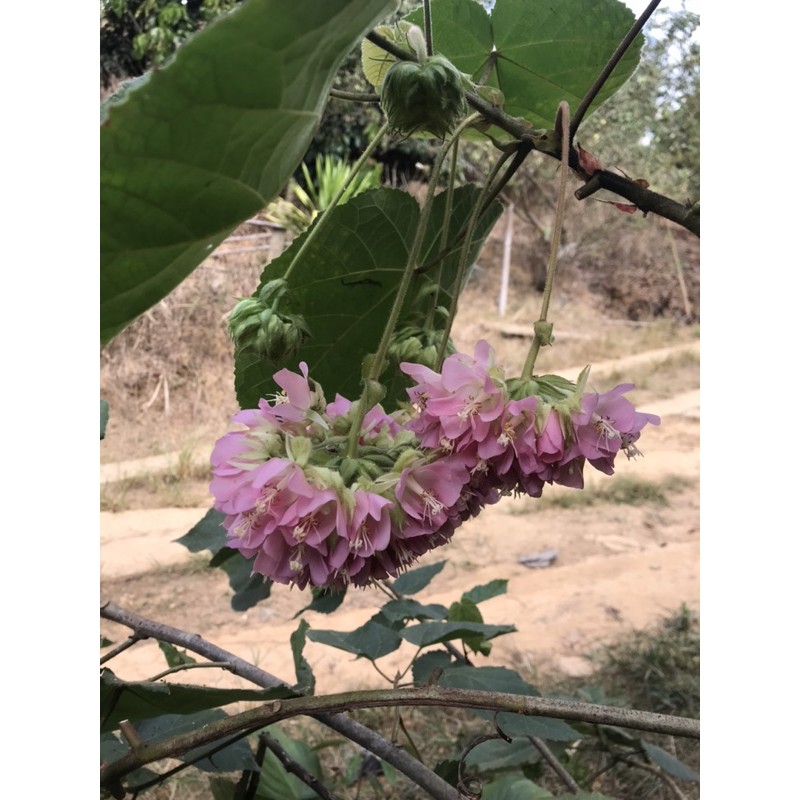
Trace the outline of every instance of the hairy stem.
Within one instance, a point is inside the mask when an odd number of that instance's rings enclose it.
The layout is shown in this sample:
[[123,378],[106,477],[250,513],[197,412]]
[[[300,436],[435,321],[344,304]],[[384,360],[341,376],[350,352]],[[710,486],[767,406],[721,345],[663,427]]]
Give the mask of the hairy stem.
[[521,374],[522,380],[527,380],[531,378],[540,347],[550,344],[550,329],[547,325],[547,316],[554,283],[561,233],[563,225],[569,153],[570,149],[568,128],[569,124],[569,108],[567,102],[562,102],[559,106],[560,127],[562,136],[561,171],[556,212],[551,238],[551,246],[539,320],[534,327],[535,335]]
[[355,102],[370,103],[376,103],[380,101],[380,96],[376,93],[356,92],[334,89],[330,89],[329,95],[334,98]]
[[358,442],[364,417],[369,410],[368,394],[371,382],[378,381],[382,372],[386,357],[407,293],[416,270],[433,203],[438,178],[445,158],[452,144],[464,130],[476,121],[480,115],[474,114],[467,117],[456,127],[451,138],[444,143],[437,154],[428,184],[426,196],[413,242],[409,252],[404,273],[399,286],[377,351],[372,362],[353,421],[348,440],[347,456],[355,458],[358,451]]
[[443,688],[435,685],[421,688],[345,692],[326,696],[301,697],[284,700],[275,700],[207,725],[197,730],[159,741],[146,742],[114,763],[101,767],[101,785],[118,782],[121,777],[135,769],[157,760],[178,755],[226,736],[258,729],[299,715],[318,716],[322,714],[338,713],[361,708],[416,706],[454,707],[512,712],[518,714],[611,725],[693,738],[700,738],[699,720],[628,709],[604,706],[581,702],[487,691]]
[[[288,687],[287,683],[231,653],[205,640],[197,634],[191,634],[161,623],[155,622],[108,602],[101,607],[101,616],[130,628],[142,639],[153,638],[178,645],[213,661],[231,663],[231,672],[263,688]],[[446,782],[403,750],[393,745],[377,733],[342,714],[331,714],[323,713],[313,715],[318,721],[368,750],[398,769],[436,800],[458,800],[458,793]]]
[[426,49],[426,53],[428,57],[433,56],[433,44],[432,25],[430,0],[423,0],[424,25],[424,29]]
[[491,194],[493,182],[504,163],[512,156],[511,151],[502,154],[495,164],[476,202],[467,224],[461,251],[457,274],[453,286],[453,293],[449,313],[439,346],[437,356],[436,371],[440,370],[444,359],[447,345],[458,306],[458,302],[466,274],[472,238],[479,219],[486,206],[484,202],[485,198]]
[[325,224],[348,188],[356,177],[367,160],[377,147],[389,128],[389,123],[385,122],[378,131],[351,169],[347,177],[325,210],[320,214],[314,226],[308,233],[305,240],[287,268],[283,276],[284,280],[288,278],[296,264],[300,262],[303,255]]
[[623,56],[645,24],[660,3],[660,0],[652,0],[648,6],[634,24],[620,43],[603,69],[579,105],[570,124],[570,143],[572,143],[576,132],[591,104]]
[[277,739],[265,732],[259,735],[259,740],[264,742],[267,747],[277,758],[286,770],[297,777],[310,788],[320,797],[324,800],[334,800],[334,796],[330,792],[318,779],[288,755]]
[[576,794],[580,792],[580,787],[574,779],[564,767],[549,748],[544,740],[539,737],[533,736],[529,736],[528,738],[541,754],[546,761],[571,793]]

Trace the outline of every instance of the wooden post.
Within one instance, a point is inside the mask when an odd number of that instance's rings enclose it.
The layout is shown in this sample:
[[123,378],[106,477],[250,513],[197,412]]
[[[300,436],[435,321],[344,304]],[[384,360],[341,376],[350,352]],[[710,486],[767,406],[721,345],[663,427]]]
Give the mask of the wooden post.
[[498,306],[498,310],[499,316],[504,316],[506,310],[512,245],[513,241],[513,220],[514,204],[510,202],[506,209],[507,220],[503,244],[503,248],[500,291]]

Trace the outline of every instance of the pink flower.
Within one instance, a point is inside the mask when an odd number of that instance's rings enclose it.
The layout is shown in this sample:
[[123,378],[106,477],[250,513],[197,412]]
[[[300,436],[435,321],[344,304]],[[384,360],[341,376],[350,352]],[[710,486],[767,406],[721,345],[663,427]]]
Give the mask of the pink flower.
[[622,384],[603,394],[588,394],[583,397],[581,403],[581,412],[573,415],[576,445],[578,452],[588,460],[597,469],[607,474],[613,474],[613,466],[616,455],[622,449],[630,459],[641,452],[633,444],[639,438],[641,429],[648,423],[659,425],[661,420],[658,416],[635,411],[634,406],[621,395],[633,389],[633,384]]
[[[362,434],[360,438],[361,443],[373,439],[384,430],[391,436],[396,436],[402,428],[394,418],[386,413],[380,404],[371,408],[366,414],[362,424]],[[335,401],[327,405],[326,414],[332,420],[346,416],[351,412],[353,402],[337,393]]]
[[451,355],[443,362],[441,375],[421,365],[404,362],[400,366],[401,370],[417,381],[417,386],[410,388],[408,394],[417,411],[417,417],[407,425],[417,434],[423,447],[443,447],[446,451],[461,450],[472,442],[484,441],[498,426],[498,420],[505,408],[505,394],[489,375],[493,365],[493,352],[487,341],[481,340],[476,345],[474,358],[462,353]]

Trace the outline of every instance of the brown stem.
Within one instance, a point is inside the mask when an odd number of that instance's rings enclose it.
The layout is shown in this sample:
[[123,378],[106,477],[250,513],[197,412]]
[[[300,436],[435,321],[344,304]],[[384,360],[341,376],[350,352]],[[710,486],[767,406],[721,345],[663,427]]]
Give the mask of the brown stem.
[[533,736],[529,736],[528,738],[541,754],[542,756],[558,776],[571,793],[576,794],[580,792],[580,787],[559,761],[546,744],[544,740],[539,737]]
[[574,138],[576,132],[591,104],[623,56],[645,24],[660,3],[660,0],[652,0],[648,6],[637,20],[613,53],[610,59],[584,97],[572,118],[570,125],[570,144]]
[[413,689],[396,689],[346,692],[327,696],[301,697],[264,703],[252,709],[209,724],[197,730],[168,739],[144,743],[112,764],[101,766],[101,785],[116,784],[122,776],[149,763],[168,757],[178,756],[192,749],[231,735],[255,730],[296,716],[305,715],[319,718],[320,714],[348,712],[361,708],[412,706],[454,707],[496,711],[506,711],[518,714],[611,725],[692,738],[700,738],[699,720],[630,709],[610,707],[580,702],[496,692],[446,688],[431,686]]
[[[164,624],[158,623],[121,608],[107,601],[101,608],[101,616],[130,628],[142,638],[153,638],[178,645],[213,661],[231,663],[231,672],[263,688],[272,688],[289,684],[231,653],[205,640],[197,634],[191,634]],[[441,778],[403,750],[393,745],[377,733],[342,714],[316,714],[314,719],[360,745],[399,770],[436,800],[459,800],[457,791]]]
[[258,737],[278,759],[286,770],[297,777],[314,791],[317,795],[325,800],[334,800],[333,796],[325,786],[313,775],[309,772],[301,765],[292,759],[276,739],[267,733],[263,733]]

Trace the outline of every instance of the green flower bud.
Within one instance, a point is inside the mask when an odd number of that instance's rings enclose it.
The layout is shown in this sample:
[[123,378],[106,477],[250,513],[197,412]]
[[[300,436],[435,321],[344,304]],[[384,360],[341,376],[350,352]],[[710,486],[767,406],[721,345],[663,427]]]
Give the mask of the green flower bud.
[[432,56],[423,63],[408,61],[398,61],[386,72],[381,91],[381,103],[391,127],[399,133],[410,135],[418,131],[428,132],[441,139],[449,133],[465,113],[467,108],[462,76],[458,69],[443,56]]

